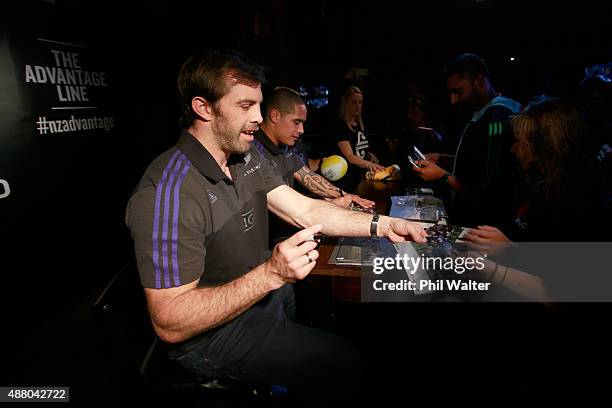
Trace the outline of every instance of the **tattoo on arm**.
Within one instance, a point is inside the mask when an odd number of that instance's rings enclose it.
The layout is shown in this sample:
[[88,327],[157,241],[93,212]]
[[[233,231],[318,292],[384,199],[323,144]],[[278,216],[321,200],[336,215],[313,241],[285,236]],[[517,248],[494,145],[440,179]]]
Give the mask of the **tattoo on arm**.
[[294,175],[296,179],[310,191],[313,193],[325,198],[336,198],[340,196],[338,188],[332,184],[323,177],[311,171],[305,167],[303,167],[296,171]]

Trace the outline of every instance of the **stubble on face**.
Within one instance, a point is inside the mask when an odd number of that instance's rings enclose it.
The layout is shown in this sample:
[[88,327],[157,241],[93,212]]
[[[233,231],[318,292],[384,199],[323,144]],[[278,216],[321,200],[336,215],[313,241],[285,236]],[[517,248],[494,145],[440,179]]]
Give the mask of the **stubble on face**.
[[254,86],[239,84],[232,86],[229,92],[212,106],[212,112],[214,117],[211,124],[211,132],[214,139],[219,148],[227,154],[244,154],[249,150],[254,138],[253,133],[259,129],[258,125],[262,120],[259,108],[262,98],[260,85]]
[[477,111],[482,104],[482,99],[477,89],[476,82],[475,80],[466,75],[454,74],[447,82],[447,86],[450,92],[453,92],[458,95],[458,99],[454,107],[462,114],[468,115]]
[[241,154],[249,150],[250,144],[247,142],[240,141],[240,135],[241,129],[236,129],[224,115],[220,111],[216,113],[216,120],[213,122],[212,127],[213,134],[217,143],[222,150],[234,153],[238,153]]
[[259,127],[248,125],[246,122],[240,125],[232,126],[232,124],[222,112],[219,110],[215,113],[216,118],[212,126],[213,134],[217,143],[222,150],[233,153],[240,154],[244,154],[250,149],[251,143],[241,139],[241,133],[248,131],[256,131]]

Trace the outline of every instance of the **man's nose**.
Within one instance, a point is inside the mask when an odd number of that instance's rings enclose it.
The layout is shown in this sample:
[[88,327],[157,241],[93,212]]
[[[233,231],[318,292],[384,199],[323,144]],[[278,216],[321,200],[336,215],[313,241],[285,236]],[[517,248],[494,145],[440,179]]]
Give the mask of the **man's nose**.
[[458,95],[454,94],[451,94],[450,97],[450,101],[451,105],[453,105],[457,103],[459,99]]
[[263,122],[263,118],[261,114],[260,104],[257,104],[254,112],[254,116],[255,117],[251,118],[251,122],[256,122],[258,125],[262,123]]
[[298,134],[300,134],[300,135],[304,133],[304,127],[303,123],[300,123],[298,127]]

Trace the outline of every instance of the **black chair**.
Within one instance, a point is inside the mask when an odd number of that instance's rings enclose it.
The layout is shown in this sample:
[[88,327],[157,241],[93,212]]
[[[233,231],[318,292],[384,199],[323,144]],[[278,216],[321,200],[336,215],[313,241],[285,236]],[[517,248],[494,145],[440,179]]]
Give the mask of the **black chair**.
[[127,382],[125,386],[134,389],[140,389],[149,396],[154,395],[172,398],[173,391],[180,391],[181,397],[184,401],[186,388],[192,390],[198,395],[194,398],[203,399],[206,392],[208,397],[238,398],[251,397],[256,389],[245,383],[236,383],[218,379],[198,376],[185,369],[177,362],[168,357],[166,344],[161,341],[155,333],[147,310],[144,292],[140,284],[135,260],[132,260],[121,269],[107,285],[92,307],[93,318],[110,350],[119,365],[122,381]]

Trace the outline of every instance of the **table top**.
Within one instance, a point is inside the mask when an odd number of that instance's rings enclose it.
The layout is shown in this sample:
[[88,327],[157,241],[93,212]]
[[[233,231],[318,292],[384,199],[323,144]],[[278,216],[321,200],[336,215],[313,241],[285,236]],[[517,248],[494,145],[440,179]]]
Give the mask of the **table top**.
[[390,208],[390,197],[397,195],[405,195],[405,187],[401,181],[389,181],[389,182],[369,180],[363,179],[360,183],[355,193],[360,196],[368,199],[376,203],[375,209],[378,214],[388,215]]
[[311,275],[336,276],[360,278],[360,267],[356,266],[343,266],[327,263],[338,241],[339,237],[326,237],[324,241],[318,250],[319,252],[319,257],[317,261],[317,264],[310,274]]
[[[386,182],[362,179],[356,191],[359,196],[372,200],[376,203],[376,212],[380,214],[388,214],[390,207],[390,197],[396,195],[405,195],[404,191],[404,187],[401,182],[393,181]],[[319,249],[319,258],[315,267],[311,272],[310,275],[360,278],[360,266],[341,266],[327,263],[338,241],[339,237],[326,237]]]

